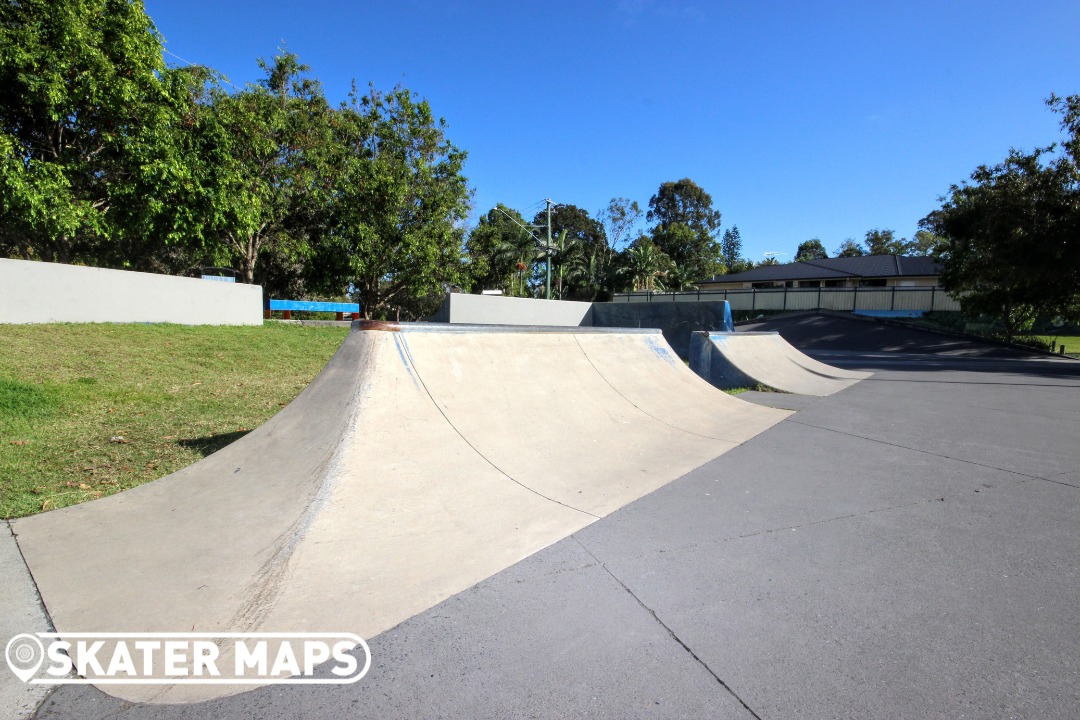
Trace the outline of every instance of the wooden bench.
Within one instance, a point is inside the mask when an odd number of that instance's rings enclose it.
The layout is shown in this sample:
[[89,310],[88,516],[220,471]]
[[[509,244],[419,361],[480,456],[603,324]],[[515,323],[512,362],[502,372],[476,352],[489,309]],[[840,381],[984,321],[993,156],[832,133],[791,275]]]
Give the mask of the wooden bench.
[[291,319],[291,312],[296,311],[319,312],[336,312],[336,320],[344,320],[347,313],[350,317],[346,319],[358,319],[360,312],[359,304],[351,303],[286,300],[275,300],[271,299],[268,306],[264,310],[264,319],[271,319],[273,311],[281,311],[285,320]]

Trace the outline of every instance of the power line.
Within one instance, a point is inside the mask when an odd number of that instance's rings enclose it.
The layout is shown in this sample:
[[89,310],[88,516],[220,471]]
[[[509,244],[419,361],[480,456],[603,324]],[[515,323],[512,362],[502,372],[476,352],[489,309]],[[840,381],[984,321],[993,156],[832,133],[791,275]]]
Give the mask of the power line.
[[[173,53],[167,49],[163,48],[164,53],[180,61],[190,67],[209,67],[209,66],[197,63],[194,63]],[[242,92],[244,89],[230,82],[223,74],[218,73],[224,83],[237,90]]]
[[500,208],[497,205],[494,209],[498,211],[524,230],[530,237],[542,247],[550,250],[550,248],[530,228],[535,228],[539,226],[527,226],[523,224],[511,215]]

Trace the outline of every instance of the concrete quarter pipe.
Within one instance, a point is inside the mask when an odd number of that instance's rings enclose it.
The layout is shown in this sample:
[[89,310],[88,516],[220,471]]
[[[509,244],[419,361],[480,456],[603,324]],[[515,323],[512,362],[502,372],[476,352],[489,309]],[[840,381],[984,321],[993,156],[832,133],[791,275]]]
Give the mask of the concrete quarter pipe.
[[[465,326],[358,322],[324,370],[292,403],[258,429],[204,460],[160,480],[104,499],[15,521],[12,528],[58,632],[273,632],[346,631],[370,638],[568,535],[755,436],[790,413],[741,402],[707,385],[682,364],[656,331]],[[251,686],[108,686],[101,689],[128,700],[185,703],[239,692]]]
[[780,391],[804,395],[821,396],[830,395],[868,377],[871,373],[844,370],[814,360],[793,347],[776,332],[694,332],[691,342],[691,369],[714,385],[724,389],[762,385]]

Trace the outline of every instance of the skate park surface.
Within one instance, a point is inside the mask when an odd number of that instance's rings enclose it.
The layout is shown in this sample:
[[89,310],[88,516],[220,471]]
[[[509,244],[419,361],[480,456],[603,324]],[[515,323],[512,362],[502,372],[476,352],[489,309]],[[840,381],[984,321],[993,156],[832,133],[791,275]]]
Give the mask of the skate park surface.
[[[656,331],[403,324],[358,322],[324,370],[295,401],[259,429],[221,451],[170,476],[110,498],[14,521],[11,526],[57,632],[323,632],[329,626],[372,637],[714,458],[787,417],[789,412],[742,402],[708,386],[682,364]],[[108,685],[107,692],[134,702],[191,702],[249,689],[241,685]],[[86,553],[86,547],[108,548],[108,552]]]
[[[595,514],[560,539],[369,638],[372,669],[356,686],[274,686],[191,704],[139,704],[87,686],[65,686],[49,694],[36,713],[39,718],[622,717],[818,718],[839,717],[1072,717],[1080,702],[1078,533],[1080,364],[860,321],[810,315],[762,324],[820,362],[875,375],[827,398],[745,392],[742,403],[798,405],[798,411],[693,470],[676,468],[677,479],[628,494],[642,496],[624,505],[598,492],[573,510]],[[652,418],[663,427],[693,422],[676,401]],[[619,378],[622,398],[650,391],[646,378]],[[333,598],[338,603],[363,607],[363,591]],[[618,452],[589,469],[600,479]],[[639,406],[660,407],[658,399],[636,398]]]
[[721,389],[731,389],[763,386],[775,391],[812,396],[827,396],[844,389],[870,376],[869,373],[846,370],[819,362],[800,352],[775,331],[705,332],[693,332],[690,353],[690,367],[696,373]]

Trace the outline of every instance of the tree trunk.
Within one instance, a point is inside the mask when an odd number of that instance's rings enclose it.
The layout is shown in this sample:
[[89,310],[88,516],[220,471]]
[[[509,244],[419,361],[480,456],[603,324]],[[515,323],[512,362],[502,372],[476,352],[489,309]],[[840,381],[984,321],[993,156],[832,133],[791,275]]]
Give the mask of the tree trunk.
[[57,238],[55,245],[55,260],[59,263],[70,264],[71,260],[71,243],[70,238],[66,235],[62,235]]

